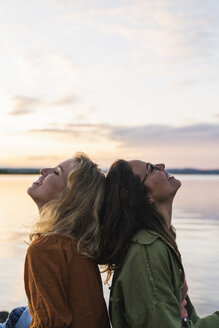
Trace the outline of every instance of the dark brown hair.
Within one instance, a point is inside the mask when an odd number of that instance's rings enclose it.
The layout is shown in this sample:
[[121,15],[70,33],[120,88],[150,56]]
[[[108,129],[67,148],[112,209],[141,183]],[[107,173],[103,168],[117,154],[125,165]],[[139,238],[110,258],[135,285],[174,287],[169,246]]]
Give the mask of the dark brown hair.
[[143,229],[152,230],[158,233],[171,243],[178,253],[178,249],[175,240],[176,235],[172,226],[170,230],[163,217],[158,212],[153,204],[149,201],[147,188],[141,181],[139,176],[134,174],[128,162],[124,160],[116,160],[111,166],[106,176],[105,189],[105,193],[102,210],[101,221],[102,228],[101,235],[101,257],[99,262],[106,265],[105,271],[108,271],[108,277],[110,277],[112,271],[118,268],[122,265],[123,260],[130,243],[131,238],[138,230]]

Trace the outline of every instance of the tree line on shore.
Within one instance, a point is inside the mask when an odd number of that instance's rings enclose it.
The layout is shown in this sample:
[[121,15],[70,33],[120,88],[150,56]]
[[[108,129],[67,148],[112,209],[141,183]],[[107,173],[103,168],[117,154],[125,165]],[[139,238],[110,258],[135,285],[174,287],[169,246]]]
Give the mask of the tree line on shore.
[[[192,168],[174,169],[167,169],[168,172],[172,174],[219,174],[219,169],[209,170],[194,169]],[[0,168],[0,174],[40,174],[40,169],[38,168]],[[107,172],[107,169],[104,169],[104,172]]]

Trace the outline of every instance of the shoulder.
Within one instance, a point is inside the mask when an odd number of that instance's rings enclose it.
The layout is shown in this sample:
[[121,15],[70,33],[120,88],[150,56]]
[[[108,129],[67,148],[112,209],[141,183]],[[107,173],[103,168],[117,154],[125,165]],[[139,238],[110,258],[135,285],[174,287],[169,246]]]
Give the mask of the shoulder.
[[166,256],[169,252],[170,251],[175,251],[173,247],[167,240],[157,233],[151,230],[147,230],[143,229],[138,231],[138,232],[134,234],[131,240],[131,247],[134,249],[141,248],[154,255],[161,256]]
[[160,236],[159,234],[151,230],[142,229],[138,231],[132,236],[131,241],[138,243],[138,244],[147,245],[153,244]]
[[59,248],[60,246],[71,247],[76,247],[76,241],[75,241],[70,237],[63,235],[59,234],[55,234],[53,235],[43,235],[38,237],[31,242],[28,248],[28,250],[33,251],[31,250],[39,249],[44,248],[42,249],[49,248]]
[[[137,232],[132,238],[130,246],[128,250],[125,258],[124,263],[130,267],[134,263],[135,268],[137,268],[141,271],[147,269],[155,274],[161,275],[161,272],[164,276],[167,274],[170,276],[174,275],[176,277],[176,281],[179,277],[179,272],[183,273],[184,271],[181,261],[178,254],[175,250],[173,246],[163,237],[157,233],[153,231],[147,231],[142,229]],[[182,274],[180,279],[185,276]]]
[[130,245],[128,249],[123,263],[128,267],[130,267],[134,264],[135,267],[143,270],[145,269],[145,265],[151,268],[151,270],[157,271],[159,272],[165,270],[166,272],[170,272],[171,268],[175,268],[182,265],[179,257],[173,246],[163,237],[157,233],[153,231],[148,231],[142,229],[133,235]]
[[170,243],[157,233],[153,231],[139,230],[132,238],[128,249],[121,267],[120,267],[115,276],[114,282],[122,283],[122,285],[127,282],[131,283],[128,278],[134,276],[139,285],[141,280],[143,285],[153,282],[152,286],[161,281],[169,282],[174,273],[178,280],[179,272],[179,267],[183,273],[183,271],[181,262],[176,252]]
[[49,259],[54,258],[59,259],[57,258],[63,257],[69,263],[72,259],[73,256],[77,256],[76,245],[76,241],[75,241],[71,238],[67,236],[60,235],[56,234],[58,235],[50,235],[37,237],[29,246],[27,250],[27,257],[42,259],[42,260],[46,258]]

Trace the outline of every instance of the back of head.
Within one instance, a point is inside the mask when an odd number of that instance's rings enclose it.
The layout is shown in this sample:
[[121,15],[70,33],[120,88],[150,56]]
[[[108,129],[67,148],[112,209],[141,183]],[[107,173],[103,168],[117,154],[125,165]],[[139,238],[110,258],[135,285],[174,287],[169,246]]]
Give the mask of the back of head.
[[163,236],[177,248],[172,231],[171,233],[164,219],[157,211],[155,207],[150,201],[148,197],[148,191],[146,187],[141,181],[139,176],[134,174],[128,162],[124,160],[118,160],[111,165],[106,177],[105,194],[102,211],[101,220],[102,229],[101,236],[101,256],[100,263],[107,264],[107,268],[110,272],[121,265],[132,237],[139,229],[146,229],[155,231]]
[[62,234],[70,237],[76,240],[79,253],[91,258],[97,258],[99,253],[100,233],[100,227],[99,216],[104,194],[105,180],[105,175],[84,153],[76,153],[74,157],[74,161],[72,169],[67,178],[66,186],[57,199],[52,200],[43,207],[40,213],[40,219],[35,225],[30,238],[31,240],[41,235]]

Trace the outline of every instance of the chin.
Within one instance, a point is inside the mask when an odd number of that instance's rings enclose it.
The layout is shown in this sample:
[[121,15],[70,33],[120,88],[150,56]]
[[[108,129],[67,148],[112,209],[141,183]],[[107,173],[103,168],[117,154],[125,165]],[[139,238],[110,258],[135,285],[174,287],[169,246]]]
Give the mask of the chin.
[[30,187],[27,189],[27,193],[32,199],[37,206],[39,210],[40,207],[42,207],[41,203],[38,199],[37,195],[36,194],[36,189],[35,191],[34,187],[30,186],[32,187]]
[[30,186],[27,190],[27,194],[34,200],[35,191],[33,186]]
[[32,187],[28,187],[27,192],[27,194],[31,196],[32,191],[31,193],[32,190]]
[[179,186],[180,188],[181,184],[181,181],[177,179],[174,177],[172,179],[172,183],[173,183]]
[[172,184],[174,187],[175,191],[174,192],[174,196],[176,194],[178,190],[181,186],[181,181],[174,178],[173,182],[172,180]]
[[181,182],[180,180],[176,180],[178,183],[178,188],[180,188],[182,183]]
[[175,179],[175,183],[180,187],[181,185],[181,181],[177,179],[173,178]]

